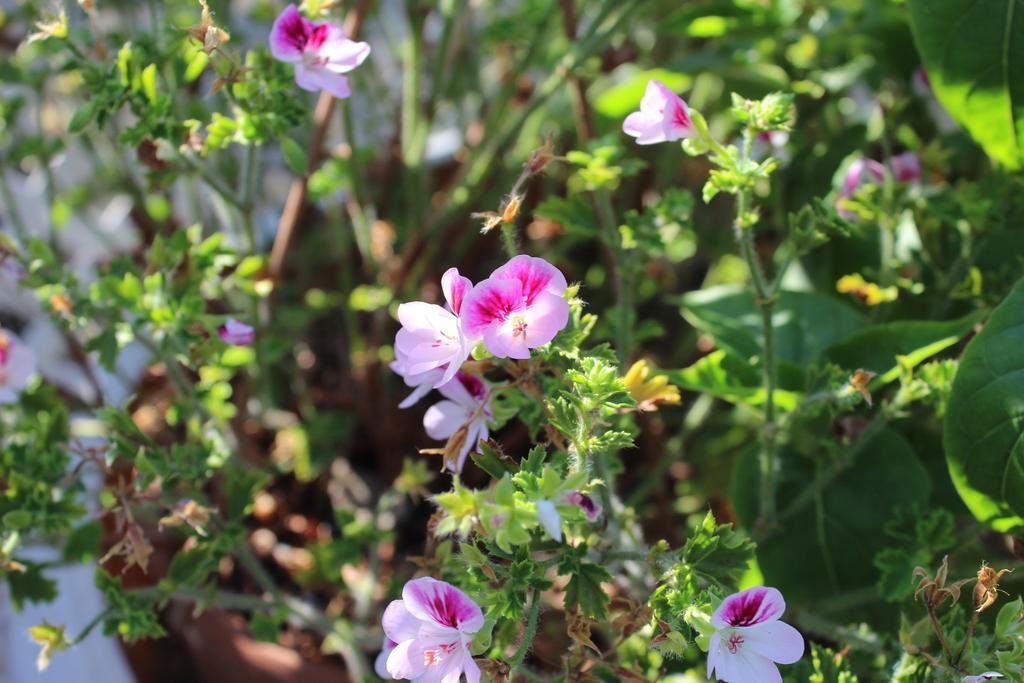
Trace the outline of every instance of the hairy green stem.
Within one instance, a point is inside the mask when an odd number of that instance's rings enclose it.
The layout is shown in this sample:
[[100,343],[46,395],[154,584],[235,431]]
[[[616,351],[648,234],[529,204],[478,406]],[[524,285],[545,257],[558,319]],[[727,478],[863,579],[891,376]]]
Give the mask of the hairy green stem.
[[509,258],[513,258],[519,254],[519,250],[515,233],[516,229],[514,222],[503,222],[500,228],[503,246]]
[[540,594],[535,591],[532,594],[531,605],[525,632],[519,646],[514,654],[506,661],[512,671],[518,671],[535,638],[541,599]]

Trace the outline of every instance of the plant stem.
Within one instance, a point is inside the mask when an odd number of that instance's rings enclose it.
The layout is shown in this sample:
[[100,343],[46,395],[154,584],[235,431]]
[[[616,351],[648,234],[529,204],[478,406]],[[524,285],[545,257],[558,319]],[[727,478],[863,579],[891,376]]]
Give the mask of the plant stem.
[[531,646],[535,637],[541,599],[539,594],[535,591],[532,591],[531,605],[525,632],[519,646],[514,654],[507,661],[510,669],[514,671],[518,670]]
[[963,642],[956,656],[955,660],[951,661],[951,665],[957,667],[962,659],[971,640],[980,614],[977,610],[974,610]]
[[515,234],[516,227],[514,223],[505,223],[503,222],[500,229],[504,248],[509,258],[513,258],[519,254],[516,235]]
[[[760,461],[761,487],[759,526],[763,527],[773,523],[776,514],[775,495],[775,458],[778,430],[775,419],[776,360],[775,356],[773,314],[776,292],[768,283],[753,244],[753,225],[748,223],[750,188],[742,188],[737,195],[737,207],[734,229],[741,251],[750,271],[755,292],[755,302],[761,313],[763,340],[763,383],[765,391],[764,420]],[[754,138],[749,128],[744,133],[744,141],[739,162],[740,169],[744,171],[749,159],[749,150]]]
[[245,155],[240,182],[240,194],[239,209],[242,216],[250,253],[255,254],[258,248],[253,220],[253,200],[255,193],[259,149],[257,145],[251,144],[245,148]]
[[952,652],[935,612],[935,606],[930,601],[926,601],[926,608],[934,631],[941,645],[949,663],[956,669]]
[[27,243],[28,238],[28,234],[9,184],[7,181],[4,167],[0,166],[0,196],[6,208],[6,212],[14,228],[18,238],[23,245]]

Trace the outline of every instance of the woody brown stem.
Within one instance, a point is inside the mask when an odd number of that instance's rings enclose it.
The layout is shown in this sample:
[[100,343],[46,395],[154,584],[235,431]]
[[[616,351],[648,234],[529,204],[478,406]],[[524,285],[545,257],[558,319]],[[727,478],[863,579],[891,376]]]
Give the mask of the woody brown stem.
[[[309,178],[326,156],[324,152],[324,142],[329,124],[333,114],[336,100],[330,93],[322,92],[318,101],[314,115],[314,125],[307,151],[308,173],[293,180],[280,218],[269,265],[271,277],[276,281],[282,272],[286,256],[294,241],[296,229],[305,209]],[[344,25],[345,34],[351,39],[355,39],[360,30],[372,0],[360,0],[349,14]]]
[[974,610],[968,626],[965,638],[955,658],[951,663],[954,667],[958,666],[965,653],[973,635],[974,630],[980,614],[980,611]]
[[942,628],[938,620],[935,610],[935,605],[930,601],[926,601],[926,608],[934,631],[940,643],[948,661],[953,668],[957,669],[952,652]]

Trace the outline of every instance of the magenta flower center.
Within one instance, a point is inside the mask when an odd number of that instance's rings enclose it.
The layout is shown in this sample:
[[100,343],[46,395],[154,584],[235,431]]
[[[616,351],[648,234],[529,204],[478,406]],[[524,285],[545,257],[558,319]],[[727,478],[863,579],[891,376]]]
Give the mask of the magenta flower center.
[[776,607],[770,604],[765,604],[765,592],[752,590],[731,599],[723,616],[725,622],[734,627],[742,627],[754,625],[780,616]]
[[458,372],[456,377],[471,396],[479,401],[483,400],[487,393],[487,388],[483,381],[477,376],[468,373]]
[[731,654],[735,654],[744,642],[744,638],[739,634],[734,632],[730,635],[726,645],[728,650]]
[[676,126],[684,128],[688,128],[690,125],[690,120],[684,108],[677,102],[671,104],[674,108],[672,123]]

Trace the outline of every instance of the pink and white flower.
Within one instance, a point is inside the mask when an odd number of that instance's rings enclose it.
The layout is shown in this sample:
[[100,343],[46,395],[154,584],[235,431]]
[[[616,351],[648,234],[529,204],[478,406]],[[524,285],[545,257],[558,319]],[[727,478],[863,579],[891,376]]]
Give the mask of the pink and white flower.
[[428,577],[411,580],[404,587],[401,600],[395,600],[387,608],[382,619],[385,636],[396,644],[387,657],[386,670],[394,679],[407,679],[419,683],[458,683],[463,673],[469,683],[479,683],[481,673],[470,652],[473,637],[484,626],[484,617],[478,605],[463,592],[450,584]]
[[[391,367],[405,379],[409,386],[422,387],[425,383],[434,379],[435,375],[421,376],[435,369],[443,368],[441,375],[434,380],[433,387],[439,387],[451,380],[469,355],[470,344],[463,331],[457,311],[461,310],[465,294],[469,287],[469,280],[460,276],[455,268],[446,272],[442,279],[442,288],[445,292],[448,308],[423,302],[404,303],[398,307],[398,316],[402,326],[396,336],[395,347],[396,359]],[[423,391],[407,398],[403,403],[410,405],[427,392]]]
[[845,208],[845,200],[852,197],[859,188],[866,184],[873,184],[880,185],[884,182],[886,171],[884,165],[875,160],[863,158],[856,160],[850,164],[837,200],[837,213],[845,219],[852,219],[856,217],[856,213]]
[[226,343],[236,346],[244,346],[251,345],[255,339],[255,329],[249,325],[230,317],[222,326],[218,328],[218,333],[221,339]]
[[725,599],[712,616],[712,624],[716,630],[710,638],[706,676],[728,683],[783,683],[776,664],[793,664],[802,657],[804,650],[804,638],[795,628],[779,620],[785,610],[785,602],[780,592],[774,588],[758,586],[733,595]]
[[351,93],[345,74],[359,66],[370,54],[370,46],[366,43],[349,40],[341,27],[331,23],[311,21],[302,16],[294,4],[289,4],[274,22],[269,38],[272,55],[277,59],[295,65],[296,84],[303,89],[314,92],[325,91],[338,98],[348,98]]
[[453,380],[439,387],[439,392],[447,398],[431,406],[424,415],[424,426],[428,435],[433,439],[445,441],[455,434],[463,425],[468,425],[468,431],[457,462],[453,463],[449,462],[445,463],[449,470],[456,473],[461,472],[468,454],[477,449],[481,440],[489,438],[488,421],[493,419],[487,384],[475,375],[460,372],[455,375]]
[[489,278],[477,284],[463,299],[461,313],[462,329],[471,340],[482,339],[487,348],[494,356],[502,358],[529,359],[531,350],[551,341],[568,323],[569,305],[564,296],[567,286],[566,279],[557,268],[541,258],[518,255],[493,272]]
[[36,373],[36,364],[35,355],[29,346],[24,343],[12,333],[0,329],[0,404],[7,404],[17,402],[21,393],[26,387],[31,379]]
[[669,141],[675,141],[690,136],[694,130],[687,105],[683,100],[659,80],[652,80],[647,83],[645,93],[640,104],[640,110],[627,116],[623,123],[623,131],[636,139],[637,144],[646,145]]
[[964,676],[962,679],[962,683],[982,683],[986,681],[999,680],[1003,680],[1006,678],[1002,673],[991,671],[972,676]]

